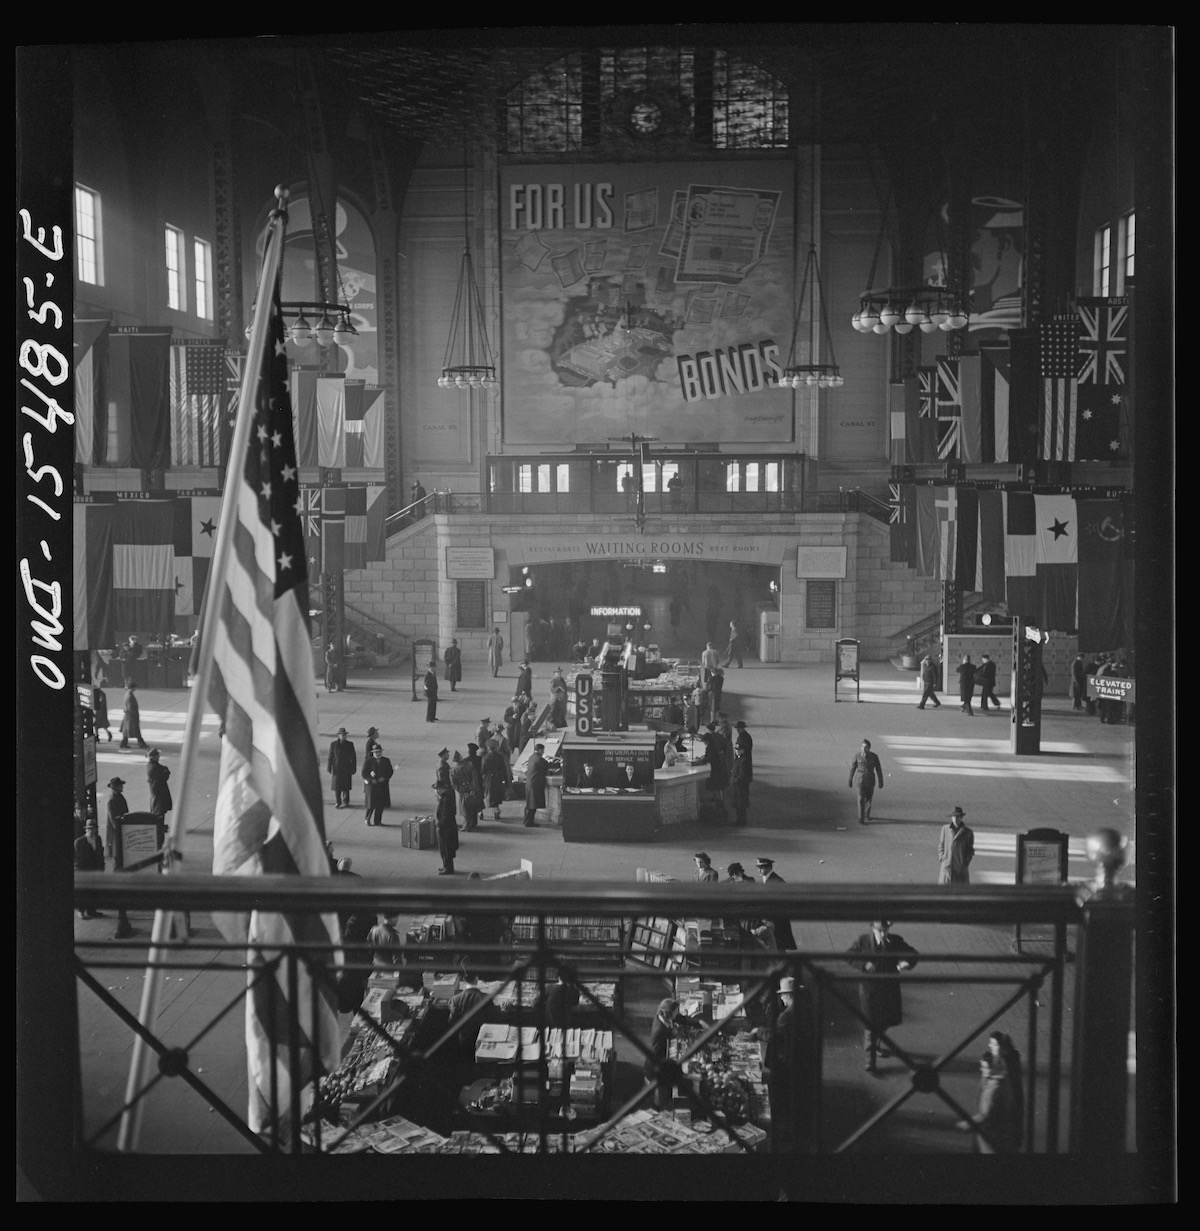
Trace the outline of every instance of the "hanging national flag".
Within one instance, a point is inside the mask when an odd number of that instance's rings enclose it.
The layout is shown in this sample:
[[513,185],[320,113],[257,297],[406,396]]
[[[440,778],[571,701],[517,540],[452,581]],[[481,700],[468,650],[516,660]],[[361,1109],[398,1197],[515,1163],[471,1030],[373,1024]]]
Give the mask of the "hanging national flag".
[[75,460],[86,465],[98,464],[103,458],[102,444],[107,428],[106,378],[108,349],[104,336],[110,324],[109,319],[77,318],[72,321],[75,377]]
[[114,326],[107,333],[108,352],[107,401],[115,409],[117,430],[110,438],[106,432],[102,438],[104,460],[108,465],[144,469],[162,469],[170,464],[171,417],[164,411],[169,404],[170,353],[172,339],[170,328],[159,326]]
[[1040,495],[1035,495],[1036,525],[1036,568],[1039,592],[1040,612],[1037,622],[1040,628],[1073,633],[1077,627],[1076,614],[1078,570],[1078,526],[1075,499],[1069,495]]
[[957,490],[955,562],[954,576],[960,590],[974,593],[978,588],[978,557],[979,493],[973,488],[959,486]]
[[1005,526],[1004,551],[1006,586],[1006,602],[1009,614],[1035,624],[1040,620],[1040,600],[1037,576],[1037,525],[1035,501],[1032,492],[1004,492],[1005,508]]
[[385,465],[385,439],[386,391],[382,386],[368,384],[364,387],[362,424],[363,452],[361,465],[365,468],[382,471]]
[[957,489],[953,487],[936,487],[934,501],[938,525],[938,567],[936,575],[939,581],[955,581],[957,525]]
[[372,485],[367,487],[367,536],[366,559],[368,563],[386,560],[386,520],[388,513],[386,494],[388,489],[382,485]]
[[349,569],[359,569],[367,566],[367,489],[362,486],[353,486],[346,489],[345,496],[345,511],[344,568]]
[[915,566],[919,576],[926,578],[938,577],[939,545],[940,535],[935,489],[930,485],[914,484],[917,519],[915,538],[916,558]]
[[345,451],[344,466],[348,469],[355,469],[363,467],[365,382],[359,380],[347,379],[344,383],[345,409],[344,413]]
[[917,368],[918,411],[920,418],[932,420],[936,417],[937,383],[937,366],[922,366]]
[[347,492],[346,487],[330,487],[323,490],[322,545],[321,571],[326,574],[340,573],[346,568],[345,543]]
[[227,349],[224,353],[226,394],[225,399],[225,410],[221,420],[220,445],[220,456],[223,462],[229,458],[229,448],[238,411],[242,370],[245,357],[241,352]]
[[892,382],[889,386],[889,435],[890,461],[893,466],[906,464],[907,459],[906,432],[906,418],[904,408],[904,382]]
[[292,367],[289,376],[297,459],[299,467],[314,468],[320,466],[317,398],[320,369],[311,367]]
[[979,491],[979,563],[980,591],[985,601],[991,603],[1002,603],[1006,601],[1005,577],[1005,558],[1004,509],[1003,492],[994,490]]
[[1076,502],[1079,521],[1078,552],[1078,646],[1083,653],[1107,652],[1126,643],[1126,573],[1131,567],[1131,554],[1128,550],[1127,521],[1123,505],[1117,500],[1080,500]]
[[1009,379],[1010,447],[1008,460],[1017,463],[1032,463],[1040,457],[1040,433],[1043,393],[1039,367],[1040,353],[1040,340],[1038,331],[1032,329],[1009,332]]
[[113,586],[113,539],[117,505],[114,501],[73,505],[73,567],[74,647],[76,651],[109,649],[117,642],[117,634],[114,619]]
[[322,550],[322,519],[323,489],[319,487],[304,487],[301,492],[303,502],[302,519],[305,542],[306,559],[309,575],[314,577],[321,572]]
[[960,457],[961,462],[974,464],[995,459],[985,456],[985,443],[983,438],[982,403],[983,361],[980,354],[963,354],[958,359],[961,399],[961,415],[962,419]]
[[[328,876],[319,760],[315,749],[316,709],[304,535],[277,278],[267,321],[264,355],[252,411],[254,418],[247,453],[230,472],[236,495],[228,567],[214,590],[213,681],[208,699],[224,724],[213,840],[215,874]],[[248,917],[221,916],[218,921],[230,942],[247,944],[251,962],[246,1010],[250,1126],[257,1132],[279,1127],[272,1110],[287,1111],[292,1096],[291,1073],[312,1082],[338,1066],[340,1046],[333,976],[319,947],[341,943],[336,915],[253,913]],[[299,946],[294,1002],[287,964],[275,962],[282,946]]]
[[1081,325],[1078,340],[1078,396],[1079,418],[1076,458],[1080,460],[1113,460],[1128,456],[1122,444],[1121,415],[1126,385],[1127,361],[1128,299],[1121,298],[1087,298],[1076,301]]
[[983,462],[1006,462],[1010,461],[1009,364],[1009,347],[982,346],[980,352],[980,413]]
[[936,418],[938,435],[937,454],[940,460],[961,460],[961,439],[962,417],[960,371],[958,359],[938,357],[937,364]]
[[897,483],[889,483],[889,503],[890,563],[907,563],[910,556],[909,536],[911,528],[908,523],[907,512],[904,499],[904,485]]
[[346,464],[345,413],[346,403],[344,374],[321,373],[317,378],[316,391],[316,402],[318,421],[318,461],[320,466],[327,468],[343,468]]
[[200,606],[214,550],[221,509],[221,498],[216,496],[177,497],[175,506],[173,540],[174,560],[173,564],[176,600],[175,613],[180,616],[200,615]]
[[1075,459],[1077,415],[1076,340],[1079,329],[1079,318],[1073,314],[1069,316],[1057,316],[1041,324],[1040,332],[1040,373],[1042,385],[1041,444],[1040,456],[1043,460],[1070,461]]
[[112,590],[113,620],[119,637],[135,632],[144,637],[157,638],[174,630],[175,605],[173,532],[174,526],[174,500],[121,501],[114,507],[112,536]]
[[920,380],[916,375],[904,379],[899,388],[893,387],[902,402],[894,409],[902,409],[905,417],[905,436],[906,454],[904,461],[909,464],[929,463],[936,461],[936,432],[933,417],[922,417],[922,400]]
[[217,467],[222,461],[220,449],[222,404],[226,386],[224,341],[189,339],[173,342],[170,351],[170,375],[169,392],[172,429],[171,444],[172,465],[186,466]]

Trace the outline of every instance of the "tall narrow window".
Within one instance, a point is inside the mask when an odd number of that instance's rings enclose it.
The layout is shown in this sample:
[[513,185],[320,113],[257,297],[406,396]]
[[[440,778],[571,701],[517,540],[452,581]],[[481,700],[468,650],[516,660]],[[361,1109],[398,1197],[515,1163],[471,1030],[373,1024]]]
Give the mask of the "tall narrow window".
[[1099,296],[1106,296],[1110,294],[1111,276],[1111,249],[1112,227],[1107,225],[1097,230],[1095,237],[1094,264],[1094,293]]
[[196,238],[194,242],[193,252],[194,260],[194,276],[196,315],[207,320],[213,320],[212,279],[212,248],[210,242]]
[[732,493],[740,490],[739,464],[735,462],[726,463],[726,492]]
[[167,274],[168,308],[180,311],[186,310],[184,297],[183,278],[184,257],[183,252],[183,232],[167,224],[165,231],[165,257]]
[[522,493],[531,493],[533,490],[533,466],[530,464],[519,464],[517,467],[517,490]]
[[551,465],[548,463],[542,463],[537,466],[537,491],[542,493],[551,491]]
[[570,467],[569,463],[559,463],[556,467],[556,491],[565,493],[570,491]]
[[77,183],[75,187],[75,217],[77,264],[77,275],[80,281],[103,286],[103,273],[101,239],[101,203],[99,194]]
[[1122,239],[1122,262],[1123,282],[1121,294],[1127,289],[1127,284],[1133,281],[1135,269],[1135,212],[1131,212],[1121,219]]

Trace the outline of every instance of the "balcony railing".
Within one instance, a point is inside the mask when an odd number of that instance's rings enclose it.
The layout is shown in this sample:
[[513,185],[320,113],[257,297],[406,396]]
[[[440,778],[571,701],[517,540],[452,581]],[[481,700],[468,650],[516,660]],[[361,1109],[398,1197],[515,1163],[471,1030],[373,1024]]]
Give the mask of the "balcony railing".
[[[363,944],[343,946],[339,977],[354,1003],[368,981],[410,1002],[408,1025],[390,1026],[384,1012],[353,1011],[351,1052],[372,1059],[371,1081],[349,1063],[318,1082],[315,1107],[293,1100],[273,1108],[270,1133],[252,1132],[242,1114],[245,1067],[200,1062],[209,1032],[229,1031],[254,980],[295,987],[300,966],[325,979],[337,951],[273,951],[250,963],[245,948],[182,938],[163,947],[162,977],[204,977],[211,1021],[182,1038],[173,1013],[142,1029],[133,1006],[112,989],[145,970],[145,943],[76,942],[77,992],[92,1014],[109,1010],[118,1038],[140,1033],[160,1063],[142,1099],[173,1083],[191,1086],[194,1113],[216,1112],[248,1153],[361,1151],[364,1141],[399,1153],[420,1135],[421,1153],[623,1153],[655,1140],[670,1153],[764,1152],[791,1157],[885,1151],[960,1152],[969,1138],[985,1153],[1016,1141],[1028,1155],[1125,1150],[1132,901],[1125,888],[1060,887],[597,884],[497,880],[437,884],[345,878],[75,875],[75,904],[82,910],[335,912],[347,916],[449,917],[459,923],[438,941],[411,936],[386,963]],[[802,925],[893,919],[897,930],[921,924],[983,929],[991,944],[936,952],[927,944],[912,972],[879,972],[853,964],[846,950],[765,948],[754,939],[756,923],[777,916]],[[869,1027],[858,992],[873,984],[896,984],[926,1024],[918,1047],[886,1023],[877,1035],[906,1080],[884,1097],[847,1095],[844,1034]],[[1019,1122],[1002,1127],[977,1118],[977,1070],[963,1058],[978,1053],[992,1028],[1003,1028],[1023,1054]],[[79,1057],[85,1149],[110,1150],[126,1103],[94,1076],[99,1062],[83,1042]],[[481,1026],[498,1038],[508,1023],[534,1030],[546,1047],[514,1058],[469,1100],[471,1047]],[[550,1053],[580,1022],[610,1036],[621,1065],[585,1067],[604,1095],[569,1088],[570,1057]],[[655,1046],[654,1010],[665,996],[697,1010],[665,1051]],[[781,1036],[772,1023],[781,979],[796,979],[795,1026]],[[482,990],[466,1016],[450,1021],[440,996],[470,979]],[[579,1008],[560,1021],[546,992],[560,979]],[[996,928],[1020,928],[1027,944],[996,947]],[[775,1068],[761,1075],[761,1049],[772,1036]],[[688,920],[708,921],[704,936],[688,934]],[[956,991],[962,995],[955,1013],[939,1010]],[[920,1118],[942,1125],[938,1131],[913,1130]]]

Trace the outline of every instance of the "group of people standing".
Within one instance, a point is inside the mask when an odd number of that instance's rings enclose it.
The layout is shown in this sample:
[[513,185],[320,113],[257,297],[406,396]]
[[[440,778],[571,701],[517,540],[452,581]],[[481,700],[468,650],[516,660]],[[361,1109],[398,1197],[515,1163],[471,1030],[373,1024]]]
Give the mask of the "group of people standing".
[[734,816],[733,824],[741,827],[747,825],[751,785],[753,781],[753,739],[744,721],[739,720],[731,726],[727,715],[722,712],[698,735],[704,747],[703,757],[692,763],[709,767],[709,776],[705,785],[710,798],[720,810],[723,824],[729,821],[728,803],[732,803]]
[[[986,714],[991,709],[999,710],[1001,706],[995,691],[997,676],[996,664],[988,653],[983,653],[979,664],[974,663],[970,654],[964,654],[960,663],[956,668],[959,688],[960,711],[974,717],[973,704],[977,685],[979,689],[979,700],[981,711]],[[941,686],[942,664],[934,655],[930,654],[923,657],[919,666],[919,676],[922,686],[922,696],[916,708],[924,710],[930,702],[935,709],[942,706],[937,694]]]

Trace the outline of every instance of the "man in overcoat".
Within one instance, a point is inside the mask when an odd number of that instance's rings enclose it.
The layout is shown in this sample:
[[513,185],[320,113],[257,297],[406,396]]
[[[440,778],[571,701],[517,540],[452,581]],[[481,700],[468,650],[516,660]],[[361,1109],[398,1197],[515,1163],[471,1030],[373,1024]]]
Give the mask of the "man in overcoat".
[[535,819],[537,808],[546,808],[546,783],[549,766],[544,754],[545,745],[537,742],[525,768],[525,801],[523,825],[527,827],[534,827],[536,823]]
[[972,829],[964,823],[965,812],[957,805],[949,817],[949,822],[942,828],[939,839],[938,854],[940,867],[938,884],[969,884],[969,866],[974,856],[974,837]]
[[487,752],[482,759],[481,766],[486,806],[493,808],[493,819],[499,822],[501,805],[511,782],[511,772],[508,761],[499,750],[499,741],[493,737],[487,741]]
[[121,735],[121,741],[119,745],[120,749],[128,749],[130,737],[136,739],[138,747],[143,750],[149,748],[142,736],[140,728],[140,711],[136,695],[137,687],[136,683],[129,681],[123,704],[123,716],[120,729]]
[[991,707],[997,710],[1001,708],[1000,703],[995,693],[996,677],[996,665],[992,660],[989,654],[983,653],[981,657],[981,661],[976,674],[976,681],[981,689],[979,699],[982,712],[988,713],[990,700]]
[[[121,868],[120,852],[117,831],[119,819],[130,811],[122,791],[125,781],[115,776],[106,784],[112,793],[107,803],[107,819],[105,837],[105,853],[113,862],[113,870]],[[126,911],[122,909],[118,913],[118,921],[115,938],[120,939],[133,935],[133,929],[128,918]]]
[[[859,1005],[864,1020],[863,1047],[867,1053],[866,1072],[877,1073],[877,1055],[891,1055],[890,1049],[880,1039],[881,1033],[902,1023],[902,1004],[900,983],[894,979],[863,980],[859,985]],[[912,969],[916,963],[916,950],[901,937],[890,932],[891,924],[888,920],[872,921],[871,930],[859,936],[847,952],[853,955],[849,963],[868,974],[891,974]]]
[[[777,947],[782,951],[795,950],[797,946],[791,927],[790,919],[784,916],[775,916],[770,921],[773,925]],[[755,863],[760,877],[760,883],[767,885],[784,883],[784,878],[774,871],[773,859],[766,857],[759,857]]]
[[427,704],[426,723],[438,721],[437,716],[438,690],[438,681],[434,664],[431,662],[424,675],[423,688]]
[[529,661],[527,660],[520,663],[520,670],[514,695],[519,695],[532,696],[532,670]]
[[384,756],[381,746],[377,742],[364,762],[362,775],[366,788],[366,825],[382,826],[382,814],[391,804],[389,783],[394,771],[391,761]]
[[924,709],[928,701],[932,701],[935,708],[941,708],[941,703],[936,695],[940,674],[940,668],[931,655],[926,655],[922,660],[920,666],[920,676],[923,687],[922,696],[917,708]]
[[493,678],[497,676],[500,668],[503,664],[504,638],[497,626],[489,636],[487,642],[488,658]]
[[456,685],[461,679],[461,651],[458,644],[457,639],[452,639],[450,646],[444,651],[445,678],[449,683],[452,692],[456,691]]
[[338,730],[335,740],[330,745],[327,765],[327,769],[331,776],[336,808],[350,805],[350,791],[353,778],[357,770],[357,754],[354,744],[347,739],[347,730],[343,727]]
[[443,864],[438,870],[439,875],[454,873],[454,860],[459,844],[459,832],[456,819],[456,806],[453,788],[448,785],[444,788],[439,785],[437,791],[436,818],[435,822],[439,853]]
[[960,710],[972,717],[974,713],[972,702],[977,673],[977,669],[969,654],[964,656],[961,663],[956,670],[959,676]]

